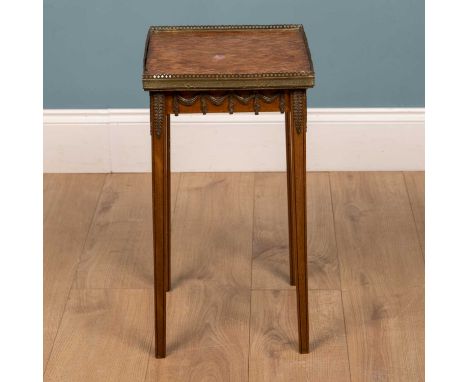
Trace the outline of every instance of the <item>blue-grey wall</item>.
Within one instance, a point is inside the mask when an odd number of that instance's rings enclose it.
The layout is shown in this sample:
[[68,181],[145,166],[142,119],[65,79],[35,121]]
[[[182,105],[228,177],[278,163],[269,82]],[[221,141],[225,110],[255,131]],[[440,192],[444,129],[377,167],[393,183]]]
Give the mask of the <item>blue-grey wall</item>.
[[138,108],[147,106],[147,96],[141,89],[142,56],[147,27],[153,25],[218,24],[247,24],[300,23],[304,25],[308,38],[317,78],[317,86],[308,93],[310,104],[319,107],[409,107],[424,106],[424,0],[181,0],[44,0],[44,108]]

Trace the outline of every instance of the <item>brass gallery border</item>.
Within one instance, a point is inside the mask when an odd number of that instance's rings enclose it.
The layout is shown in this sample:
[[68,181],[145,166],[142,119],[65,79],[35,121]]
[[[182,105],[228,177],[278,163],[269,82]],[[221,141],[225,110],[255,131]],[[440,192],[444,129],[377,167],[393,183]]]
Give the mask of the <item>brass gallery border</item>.
[[252,24],[246,24],[244,25],[190,25],[168,26],[151,26],[149,30],[153,32],[162,31],[179,31],[194,30],[198,31],[202,30],[206,30],[210,31],[215,30],[241,30],[264,29],[303,29],[303,24],[272,24],[268,25]]
[[[170,26],[151,26],[148,30],[145,46],[143,61],[143,86],[144,90],[164,90],[168,89],[177,90],[202,90],[226,88],[241,89],[250,89],[261,88],[276,89],[307,88],[313,87],[315,83],[315,76],[309,48],[303,26],[302,24],[272,24],[270,25],[192,25]],[[209,75],[196,74],[195,77],[182,75],[178,78],[173,75],[169,78],[147,78],[151,74],[146,73],[146,65],[149,43],[151,34],[156,32],[199,31],[229,31],[268,30],[271,29],[296,29],[300,31],[305,45],[310,64],[310,70],[304,75],[293,73],[286,75],[284,73],[261,73],[258,77],[254,75],[250,78],[246,78],[243,74],[235,75],[226,75],[229,77],[219,79]],[[186,85],[185,81],[190,81],[190,85]]]
[[191,90],[242,89],[287,89],[308,88],[314,86],[314,76],[306,76],[308,77],[262,78],[229,78],[225,79],[207,78],[173,79],[148,79],[144,78],[142,81],[144,90],[156,91],[169,90],[180,90],[178,91]]

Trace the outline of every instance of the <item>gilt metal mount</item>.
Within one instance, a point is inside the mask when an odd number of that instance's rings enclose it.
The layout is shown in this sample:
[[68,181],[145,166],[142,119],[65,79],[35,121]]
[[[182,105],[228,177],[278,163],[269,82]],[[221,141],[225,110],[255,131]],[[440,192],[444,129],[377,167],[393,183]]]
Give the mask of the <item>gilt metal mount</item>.
[[304,111],[306,107],[306,92],[303,90],[296,90],[291,93],[292,101],[292,110],[293,116],[294,126],[296,130],[297,134],[301,134],[302,130],[306,127],[306,114]]
[[231,92],[224,95],[216,96],[205,93],[197,94],[191,97],[185,97],[179,94],[174,94],[172,104],[173,112],[176,116],[180,113],[179,104],[186,106],[193,106],[199,99],[200,103],[200,110],[205,115],[208,111],[207,100],[216,106],[221,106],[227,99],[228,105],[228,110],[230,114],[233,114],[236,101],[245,105],[253,100],[253,106],[255,114],[258,115],[261,108],[261,102],[269,104],[273,103],[277,99],[279,99],[279,104],[280,112],[284,113],[286,105],[284,92],[282,92],[269,96],[256,92],[252,94],[244,96]]
[[162,131],[166,116],[165,115],[165,98],[164,94],[157,93],[153,95],[153,118],[154,120],[151,127],[151,134],[155,134],[159,138],[161,137]]

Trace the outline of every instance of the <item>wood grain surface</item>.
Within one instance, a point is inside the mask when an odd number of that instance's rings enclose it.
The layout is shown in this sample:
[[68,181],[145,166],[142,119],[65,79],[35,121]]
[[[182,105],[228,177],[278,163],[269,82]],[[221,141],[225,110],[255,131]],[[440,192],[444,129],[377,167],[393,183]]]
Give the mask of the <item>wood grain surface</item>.
[[177,208],[173,216],[172,263],[172,284],[175,289],[192,280],[215,281],[220,284],[240,288],[250,288],[251,282],[251,262],[254,174],[248,173],[235,173],[231,174],[215,173],[182,174],[177,199]]
[[341,283],[343,291],[356,286],[374,285],[385,287],[398,287],[424,285],[424,265],[410,204],[406,190],[403,174],[398,172],[376,173],[378,172],[358,173],[331,173],[331,183],[337,244],[341,273]]
[[151,350],[146,377],[146,382],[155,381],[248,381],[248,373],[249,325],[250,311],[250,289],[223,285],[215,281],[208,281],[195,279],[177,287],[167,295],[167,356],[163,359],[154,359],[154,349]]
[[174,174],[172,192],[172,290],[167,293],[167,358],[156,360],[154,356],[154,327],[151,235],[145,233],[145,223],[152,229],[146,210],[151,211],[150,174],[62,174],[46,175],[44,181],[44,353],[45,381],[331,381],[394,381],[411,382],[424,380],[424,271],[418,224],[424,221],[422,174],[392,172],[384,173],[308,173],[309,316],[310,354],[297,353],[296,297],[288,282],[286,174],[211,173],[207,174]]
[[299,28],[292,29],[216,30],[204,30],[192,31],[188,30],[170,31],[159,31],[151,33],[148,47],[145,74],[239,74],[262,73],[297,72],[311,71],[311,66],[303,36]]
[[98,201],[106,176],[105,174],[50,174],[44,177],[44,226],[43,233],[44,237],[43,274],[43,331],[44,335],[43,344],[43,363],[45,369],[56,334],[59,327],[69,292],[73,282],[90,225],[94,215]]
[[416,225],[421,246],[424,255],[425,250],[424,248],[425,238],[425,172],[405,172],[404,174],[407,188],[409,196],[411,202],[412,210]]
[[297,349],[297,338],[296,297],[294,291],[284,290],[253,290],[252,295],[252,307],[250,327],[250,355],[249,372],[251,381],[349,381],[348,357],[341,302],[341,296],[340,291],[332,291],[322,290],[309,292],[310,354],[298,354]]
[[420,286],[404,288],[383,287],[379,285],[369,285],[343,291],[343,301],[349,350],[350,369],[353,381],[366,382],[383,381],[420,382],[424,381],[424,288]]
[[152,294],[150,290],[121,290],[102,289],[98,290],[72,290],[58,335],[51,356],[45,375],[45,380],[50,381],[70,382],[137,381],[143,380],[150,348],[154,322],[153,321]]
[[340,263],[344,311],[346,323],[350,369],[352,381],[424,381],[424,265],[403,173],[330,173],[338,252]]
[[[113,174],[107,180],[104,186],[97,210],[96,217],[91,227],[85,249],[78,269],[75,288],[153,288],[153,282],[152,238],[151,187],[151,174]],[[173,174],[172,179],[173,184],[172,191],[176,193],[179,178],[179,174]],[[175,203],[175,196],[171,199]]]
[[173,268],[172,290],[167,296],[167,357],[163,359],[149,359],[147,381],[218,381],[222,380],[237,381],[247,381],[250,304],[252,225],[254,182],[254,174],[226,174],[209,173],[205,174],[182,174],[174,217],[172,254]]
[[[252,289],[295,289],[289,285],[289,263],[287,195],[287,182],[285,173],[257,173],[255,177],[255,204],[252,276]],[[333,218],[329,184],[329,178],[327,173],[308,173],[307,177],[308,233],[308,273],[309,289],[340,289],[340,280],[334,233]]]

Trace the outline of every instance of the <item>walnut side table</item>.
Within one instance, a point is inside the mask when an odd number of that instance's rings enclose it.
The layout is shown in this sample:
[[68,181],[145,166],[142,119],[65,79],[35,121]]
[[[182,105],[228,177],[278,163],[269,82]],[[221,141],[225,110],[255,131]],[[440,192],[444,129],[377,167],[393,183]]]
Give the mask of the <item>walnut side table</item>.
[[165,292],[170,290],[170,114],[221,112],[243,112],[278,111],[285,114],[289,236],[290,283],[296,285],[299,346],[299,353],[309,353],[307,263],[306,192],[306,89],[314,86],[314,73],[306,37],[302,25],[231,25],[227,26],[175,26],[151,27],[148,32],[145,49],[143,73],[143,89],[150,92],[150,110],[152,151],[153,225],[154,265],[155,330],[155,350],[157,358],[164,358],[166,354],[166,303]]

